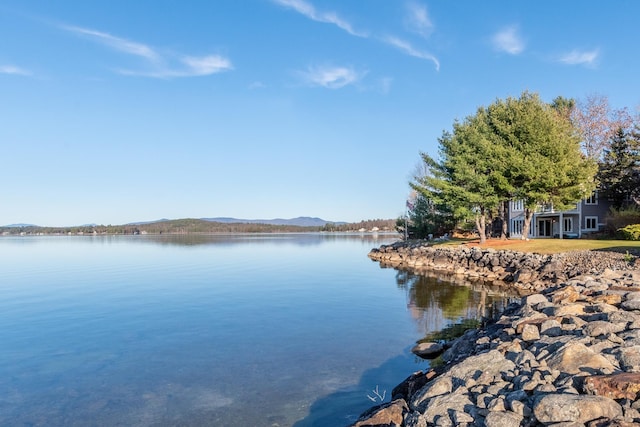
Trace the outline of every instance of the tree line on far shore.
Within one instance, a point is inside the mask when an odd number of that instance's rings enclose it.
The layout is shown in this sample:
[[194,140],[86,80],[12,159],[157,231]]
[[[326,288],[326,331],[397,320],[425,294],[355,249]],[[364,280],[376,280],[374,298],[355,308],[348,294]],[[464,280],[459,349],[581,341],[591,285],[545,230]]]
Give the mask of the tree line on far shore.
[[328,223],[323,226],[305,226],[279,225],[255,223],[224,223],[199,219],[178,219],[176,220],[166,220],[141,224],[109,225],[87,225],[71,227],[44,227],[29,225],[18,227],[0,227],[0,235],[36,235],[40,234],[51,235],[106,234],[110,235],[163,234],[210,233],[278,233],[301,232],[344,232],[365,230],[370,232],[375,226],[381,231],[393,231],[395,223],[394,219],[382,220],[368,220],[355,223],[337,224]]
[[429,234],[440,235],[460,227],[475,228],[483,243],[488,233],[488,225],[497,219],[502,221],[501,237],[506,237],[507,230],[505,218],[509,201],[522,201],[525,209],[523,239],[528,236],[533,215],[538,206],[551,205],[556,209],[565,209],[591,195],[596,188],[601,196],[611,201],[614,211],[628,213],[640,223],[640,119],[631,117],[626,109],[610,110],[607,97],[595,95],[582,102],[560,97],[547,104],[535,93],[523,92],[519,98],[498,99],[487,107],[479,107],[476,113],[454,123],[452,131],[444,131],[438,141],[439,149],[437,158],[421,152],[421,163],[410,185],[414,193],[408,202],[410,230],[415,237],[424,238]]

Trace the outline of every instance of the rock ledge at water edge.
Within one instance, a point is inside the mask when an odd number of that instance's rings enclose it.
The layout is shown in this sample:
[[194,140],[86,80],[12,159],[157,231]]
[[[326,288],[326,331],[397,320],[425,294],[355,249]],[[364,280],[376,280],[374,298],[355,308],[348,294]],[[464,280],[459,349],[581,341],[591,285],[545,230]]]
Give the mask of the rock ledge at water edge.
[[[394,246],[406,250],[397,266],[420,263],[421,270],[442,269],[446,271],[463,268],[467,271],[494,272],[502,268],[500,280],[529,293],[517,303],[510,304],[497,321],[481,329],[467,331],[463,336],[453,341],[443,355],[444,366],[413,374],[392,391],[392,401],[366,411],[353,426],[566,426],[623,426],[640,425],[640,267],[636,256],[629,262],[617,254],[602,252],[584,252],[547,256],[473,248],[419,249],[427,254],[420,261],[410,244]],[[381,261],[391,252],[384,247],[371,252],[370,256]],[[522,270],[531,278],[523,281]]]

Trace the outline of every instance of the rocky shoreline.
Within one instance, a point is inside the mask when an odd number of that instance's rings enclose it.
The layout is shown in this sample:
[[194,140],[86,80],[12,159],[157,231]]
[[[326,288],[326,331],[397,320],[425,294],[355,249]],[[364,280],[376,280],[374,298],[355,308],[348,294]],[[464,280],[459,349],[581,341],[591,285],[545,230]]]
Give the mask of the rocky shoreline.
[[366,411],[353,426],[489,426],[621,426],[640,425],[640,259],[634,254],[607,252],[574,252],[556,255],[542,255],[464,247],[435,247],[420,243],[402,242],[372,250],[369,256],[383,265],[423,272],[438,271],[469,278],[489,280],[519,289],[524,295],[519,303],[512,303],[495,322],[481,329],[471,330],[449,344],[442,356],[445,365],[413,374],[392,391],[392,401]]

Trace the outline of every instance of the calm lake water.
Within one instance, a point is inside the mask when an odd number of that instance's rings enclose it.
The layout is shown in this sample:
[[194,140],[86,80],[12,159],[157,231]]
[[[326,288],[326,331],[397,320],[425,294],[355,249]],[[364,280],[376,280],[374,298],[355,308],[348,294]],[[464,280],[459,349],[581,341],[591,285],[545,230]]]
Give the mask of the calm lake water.
[[412,345],[426,334],[468,317],[476,317],[484,302],[505,299],[486,292],[380,267],[366,257],[371,248],[396,240],[392,237],[363,235],[291,234],[283,235],[0,237],[0,426],[339,426],[348,424],[374,403],[368,398],[376,387],[388,402],[392,388],[411,373],[429,366],[409,353]]

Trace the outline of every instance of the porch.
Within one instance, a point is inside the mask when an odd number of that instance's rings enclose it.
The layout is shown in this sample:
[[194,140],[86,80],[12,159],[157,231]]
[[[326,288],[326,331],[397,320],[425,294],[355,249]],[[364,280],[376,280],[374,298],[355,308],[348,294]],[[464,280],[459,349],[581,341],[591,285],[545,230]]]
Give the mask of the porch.
[[535,214],[532,222],[534,222],[532,236],[539,238],[577,238],[581,237],[580,222],[580,217],[579,213],[573,213],[557,212],[555,213],[545,213]]

